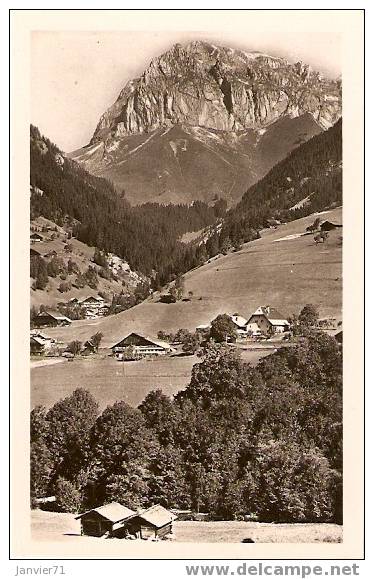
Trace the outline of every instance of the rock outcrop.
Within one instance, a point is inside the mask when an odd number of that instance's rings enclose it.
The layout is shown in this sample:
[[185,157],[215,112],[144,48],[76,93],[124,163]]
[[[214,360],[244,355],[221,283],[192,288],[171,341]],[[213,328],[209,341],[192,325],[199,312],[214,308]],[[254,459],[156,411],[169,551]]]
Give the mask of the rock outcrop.
[[[102,116],[88,146],[71,154],[74,158],[94,174],[110,178],[120,190],[124,190],[130,203],[141,203],[147,201],[170,202],[189,202],[195,199],[209,201],[218,196],[226,198],[231,205],[275,163],[285,157],[292,148],[335,123],[341,115],[341,81],[325,78],[303,63],[292,64],[283,59],[256,52],[220,47],[198,40],[183,46],[177,44],[164,54],[154,59],[139,78],[129,81],[120,93],[117,100]],[[198,169],[196,182],[197,159],[204,159],[205,169]],[[305,119],[300,122],[290,123],[294,119]]]
[[171,50],[152,61],[141,77],[127,83],[114,104],[101,118],[95,131],[91,144],[111,136],[118,137],[151,131],[164,126],[169,126],[179,123],[226,131],[262,128],[284,115],[298,116],[309,112],[324,130],[333,125],[341,115],[341,87],[338,81],[326,79],[303,63],[290,64],[286,60],[258,53],[249,53],[239,50],[221,47],[198,41],[184,47],[179,44],[174,45]]

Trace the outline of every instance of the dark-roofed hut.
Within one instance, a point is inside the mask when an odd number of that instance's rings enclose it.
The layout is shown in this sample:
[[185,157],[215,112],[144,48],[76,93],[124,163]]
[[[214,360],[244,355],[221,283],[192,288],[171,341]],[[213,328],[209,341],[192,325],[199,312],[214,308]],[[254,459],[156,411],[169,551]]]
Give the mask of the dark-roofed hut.
[[44,353],[45,349],[45,344],[43,340],[36,336],[31,336],[30,339],[30,353],[36,355],[34,354],[38,354],[40,355]]
[[172,533],[172,523],[178,517],[166,509],[162,506],[157,504],[145,510],[140,512],[127,523],[129,532],[143,539],[162,539]]
[[106,534],[110,537],[116,531],[126,526],[125,525],[126,521],[133,517],[136,513],[117,502],[113,502],[106,505],[92,509],[74,518],[81,521],[81,534],[86,535],[100,537]]

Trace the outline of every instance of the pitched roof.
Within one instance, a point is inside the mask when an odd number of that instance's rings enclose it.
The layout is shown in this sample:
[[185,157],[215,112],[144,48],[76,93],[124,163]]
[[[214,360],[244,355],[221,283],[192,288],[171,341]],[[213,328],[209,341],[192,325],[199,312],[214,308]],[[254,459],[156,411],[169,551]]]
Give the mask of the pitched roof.
[[276,309],[272,307],[268,306],[260,306],[250,317],[248,321],[249,322],[251,318],[255,315],[264,315],[272,325],[284,325],[289,323],[281,313]]
[[38,318],[39,317],[49,316],[57,320],[65,320],[71,322],[71,319],[57,312],[46,311],[42,311],[44,312],[40,312],[36,317]]
[[177,518],[174,514],[166,509],[158,504],[138,513],[138,516],[152,525],[158,528],[162,527],[167,524],[171,522]]
[[124,340],[133,335],[138,337],[146,341],[150,344],[152,344],[167,350],[175,350],[170,344],[165,341],[160,340],[148,337],[141,334],[135,332],[131,332],[131,333],[127,335],[118,342],[111,347],[113,348],[120,345]]
[[30,336],[30,342],[34,342],[41,346],[45,347],[45,341],[40,338],[41,337],[34,336]]
[[81,304],[87,302],[97,302],[101,303],[105,301],[102,297],[98,296],[94,296],[90,295],[92,296],[88,296],[80,300],[80,302]]
[[247,324],[247,320],[241,316],[237,315],[231,315],[230,317],[236,326],[241,327],[245,326]]
[[144,339],[146,339],[152,343],[166,349],[173,349],[168,342],[157,339],[147,337]]
[[135,515],[136,513],[130,509],[117,502],[113,502],[108,504],[89,510],[75,517],[75,519],[79,519],[83,516],[89,513],[94,511],[100,515],[113,523],[129,518]]
[[40,339],[40,340],[53,342],[57,341],[55,339],[50,337],[36,329],[32,329],[34,330],[30,330],[30,337],[36,338],[34,337],[36,337]]

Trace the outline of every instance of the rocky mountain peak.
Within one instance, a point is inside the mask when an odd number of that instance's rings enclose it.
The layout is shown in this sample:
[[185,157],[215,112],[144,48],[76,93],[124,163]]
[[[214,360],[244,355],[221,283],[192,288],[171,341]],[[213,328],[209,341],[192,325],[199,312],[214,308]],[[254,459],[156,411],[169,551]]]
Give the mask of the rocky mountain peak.
[[246,52],[240,49],[223,47],[199,40],[184,45],[176,44],[163,54],[153,59],[141,76],[128,82],[120,93],[118,100],[102,115],[90,144],[109,139],[147,132],[179,123],[217,130],[232,131],[265,127],[285,115],[296,116],[309,112],[324,130],[331,126],[341,116],[341,87],[338,81],[327,79],[302,62],[292,64],[281,58],[257,52]]

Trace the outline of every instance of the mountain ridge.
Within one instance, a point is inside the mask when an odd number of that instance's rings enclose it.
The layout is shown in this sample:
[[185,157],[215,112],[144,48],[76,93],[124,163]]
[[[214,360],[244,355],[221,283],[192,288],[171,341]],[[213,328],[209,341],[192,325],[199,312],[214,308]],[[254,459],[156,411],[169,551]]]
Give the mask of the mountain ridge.
[[341,85],[339,80],[329,80],[302,63],[291,64],[284,59],[255,52],[251,53],[198,41],[183,46],[176,44],[168,51],[153,59],[141,76],[126,83],[115,102],[101,117],[89,144],[69,155],[92,173],[112,181],[118,192],[134,205],[150,202],[165,203],[189,203],[197,199],[211,204],[218,198],[225,199],[230,206],[236,204],[244,192],[299,144],[333,125],[341,113]]
[[152,130],[160,126],[178,123],[188,120],[189,124],[220,130],[234,130],[260,128],[269,124],[284,114],[297,116],[309,111],[324,129],[333,125],[341,114],[340,98],[341,86],[340,80],[327,79],[302,62],[291,64],[286,59],[255,52],[248,52],[216,45],[201,41],[193,41],[184,46],[176,44],[163,54],[153,59],[141,76],[126,83],[115,102],[100,118],[90,144],[106,138],[108,129],[115,129],[120,136]]

